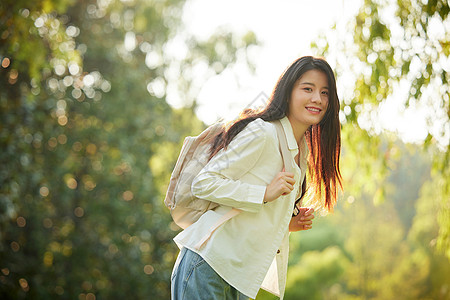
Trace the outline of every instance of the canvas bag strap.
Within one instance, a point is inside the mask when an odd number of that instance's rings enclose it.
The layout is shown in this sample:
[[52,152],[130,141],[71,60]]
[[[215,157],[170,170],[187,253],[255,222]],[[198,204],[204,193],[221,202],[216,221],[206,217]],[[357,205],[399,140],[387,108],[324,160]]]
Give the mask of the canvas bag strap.
[[216,221],[216,223],[211,226],[206,235],[203,236],[200,240],[194,247],[194,249],[198,250],[207,242],[214,232],[217,229],[224,223],[235,216],[242,212],[240,210],[236,208],[233,208],[225,214]]
[[279,146],[282,157],[283,162],[285,171],[293,173],[294,171],[291,161],[291,154],[289,149],[288,148],[286,135],[283,127],[280,120],[276,120],[274,123],[276,128],[279,142]]
[[[280,152],[281,152],[285,171],[294,173],[294,171],[292,163],[290,163],[290,159],[291,155],[290,151],[288,148],[286,135],[283,127],[280,120],[276,120],[274,123],[276,128],[279,141]],[[297,200],[295,205],[294,208],[294,215],[297,215],[299,211],[298,207],[302,207],[302,202],[301,200]],[[303,180],[302,187],[306,184]]]

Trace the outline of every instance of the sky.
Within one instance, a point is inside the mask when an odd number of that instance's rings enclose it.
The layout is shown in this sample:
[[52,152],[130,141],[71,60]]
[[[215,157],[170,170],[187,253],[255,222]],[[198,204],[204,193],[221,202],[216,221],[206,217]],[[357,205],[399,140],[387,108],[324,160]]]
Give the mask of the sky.
[[[220,27],[243,35],[248,29],[255,33],[261,45],[250,50],[251,57],[256,66],[255,74],[250,74],[244,66],[238,63],[235,67],[209,79],[199,89],[197,100],[198,107],[197,114],[205,123],[210,124],[221,118],[234,119],[243,108],[253,101],[265,97],[270,94],[278,78],[289,64],[297,58],[306,55],[314,55],[309,44],[321,34],[325,34],[331,46],[335,40],[349,34],[346,30],[346,25],[358,12],[362,4],[362,0],[282,0],[278,1],[234,0],[223,1],[213,0],[188,0],[183,13],[183,19],[186,31],[200,38],[205,39]],[[407,92],[399,86],[398,91],[384,102],[377,111],[378,119],[376,131],[387,130],[395,132],[405,141],[419,143],[425,139],[427,131],[426,111],[418,105],[405,110],[401,104]],[[350,76],[346,78],[338,78],[338,92],[340,99],[349,91],[355,79]],[[168,96],[168,102],[175,107],[183,105],[172,100]],[[337,35],[331,34],[331,29],[336,23]],[[332,60],[328,61],[333,68]]]

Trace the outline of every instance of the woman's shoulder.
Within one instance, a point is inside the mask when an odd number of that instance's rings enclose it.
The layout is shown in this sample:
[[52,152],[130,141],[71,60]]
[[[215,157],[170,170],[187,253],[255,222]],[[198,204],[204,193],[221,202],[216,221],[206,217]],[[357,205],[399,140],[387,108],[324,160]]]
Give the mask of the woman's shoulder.
[[248,123],[232,140],[228,146],[226,151],[230,151],[234,153],[237,153],[241,151],[251,151],[248,149],[254,149],[254,151],[260,151],[261,153],[264,151],[271,151],[273,145],[278,145],[276,129],[272,123],[263,120],[259,118]]
[[230,145],[240,144],[249,146],[250,144],[254,144],[259,146],[263,146],[267,143],[272,143],[277,140],[277,136],[276,129],[272,123],[263,120],[259,118],[252,121],[245,126],[236,136],[231,142]]
[[274,124],[270,122],[262,120],[261,118],[258,118],[248,124],[244,130],[255,134],[259,136],[272,139],[277,137],[276,129]]

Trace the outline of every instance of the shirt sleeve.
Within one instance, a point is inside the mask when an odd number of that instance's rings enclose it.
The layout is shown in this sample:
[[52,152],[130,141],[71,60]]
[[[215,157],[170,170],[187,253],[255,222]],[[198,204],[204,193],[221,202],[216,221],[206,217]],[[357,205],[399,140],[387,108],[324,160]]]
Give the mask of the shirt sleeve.
[[259,119],[257,119],[246,126],[232,141],[227,148],[222,150],[214,156],[195,178],[192,185],[192,193],[197,197],[228,206],[251,212],[255,212],[259,211],[263,202],[266,186],[247,183],[240,179],[243,175],[253,168],[259,159],[266,145],[268,138],[268,131],[264,130],[265,122]]

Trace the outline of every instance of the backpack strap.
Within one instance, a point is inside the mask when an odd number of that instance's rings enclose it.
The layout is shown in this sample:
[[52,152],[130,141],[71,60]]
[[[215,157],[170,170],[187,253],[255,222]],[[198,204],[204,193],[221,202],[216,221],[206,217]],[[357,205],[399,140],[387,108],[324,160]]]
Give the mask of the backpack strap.
[[283,127],[280,121],[281,120],[275,120],[274,124],[276,128],[279,142],[279,148],[281,153],[285,171],[288,172],[292,172],[293,174],[294,170],[291,161],[291,154],[288,148],[286,135]]
[[[279,142],[279,146],[282,157],[284,168],[286,172],[294,172],[293,166],[290,161],[291,155],[287,145],[287,141],[286,134],[280,120],[275,120],[274,124],[276,128]],[[296,200],[294,207],[294,215],[297,215],[299,211],[298,208],[302,206],[301,196],[300,198]],[[305,192],[306,186],[306,176],[305,176],[302,183],[301,194],[302,197]]]
[[208,232],[194,247],[194,249],[199,250],[209,239],[217,228],[218,228],[224,223],[230,219],[237,215],[242,211],[236,208],[232,208],[231,210],[226,213],[220,218],[216,221],[216,223],[212,225]]

